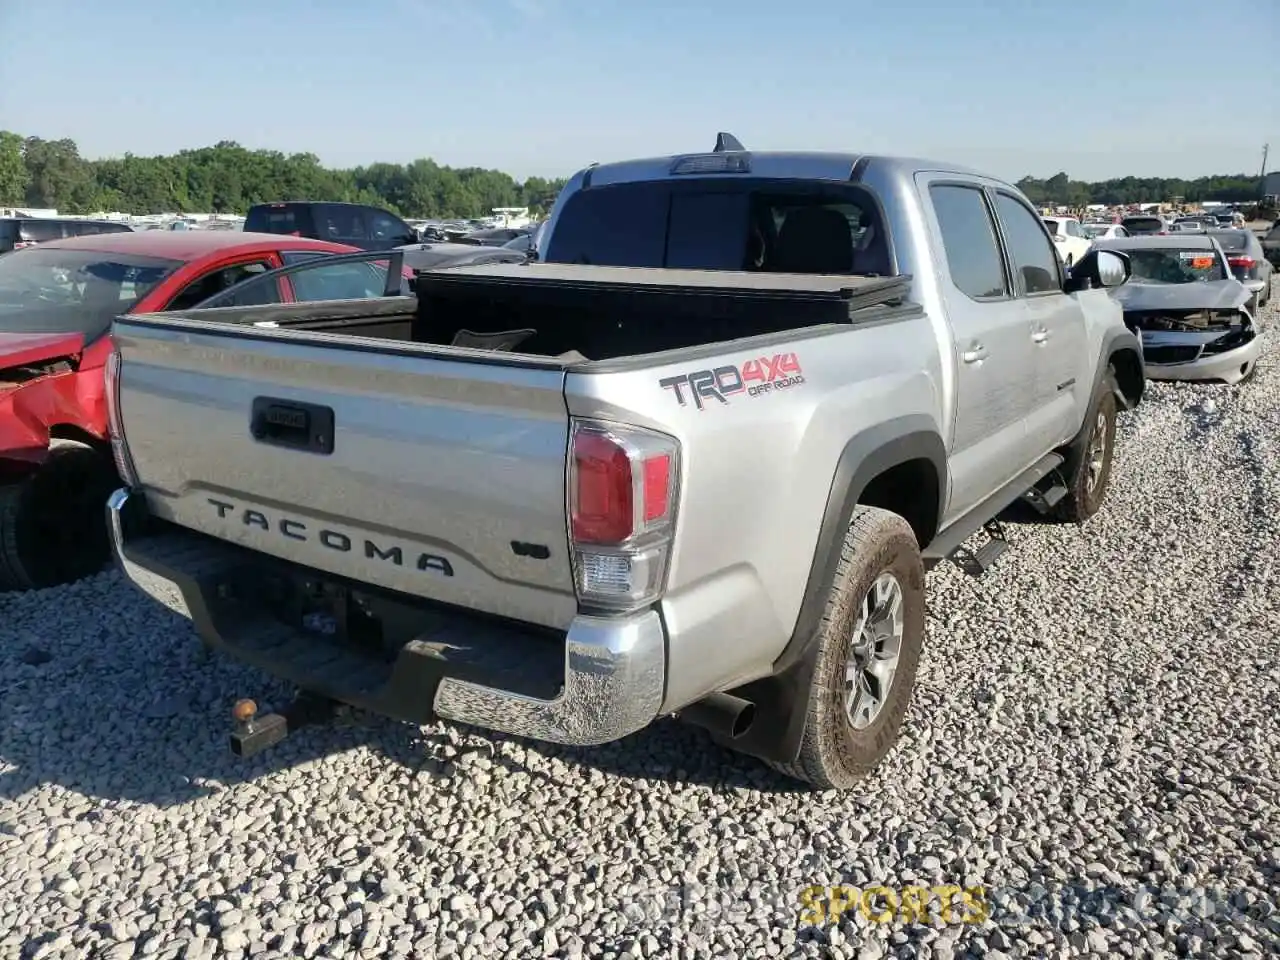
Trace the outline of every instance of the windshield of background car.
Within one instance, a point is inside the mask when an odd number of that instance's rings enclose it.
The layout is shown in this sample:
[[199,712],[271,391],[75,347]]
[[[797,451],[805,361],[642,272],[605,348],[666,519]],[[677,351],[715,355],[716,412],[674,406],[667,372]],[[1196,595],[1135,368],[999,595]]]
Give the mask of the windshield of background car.
[[1111,227],[1107,224],[1084,224],[1083,229],[1086,237],[1092,239],[1104,236]]
[[115,316],[125,313],[181,263],[166,259],[80,250],[33,247],[0,257],[0,333],[82,333],[90,341],[106,332]]
[[1163,222],[1159,219],[1154,217],[1127,218],[1121,223],[1129,233],[1144,234],[1155,234],[1165,229]]
[[1214,250],[1203,248],[1171,248],[1154,249],[1128,249],[1123,251],[1131,258],[1132,270],[1131,282],[1175,284],[1224,280],[1228,278],[1222,260]]
[[[878,219],[873,200],[863,187],[850,184],[825,185],[781,179],[711,177],[680,181],[645,181],[598,187],[577,192],[567,200],[539,255],[546,262],[709,270],[887,275],[892,271],[883,232],[873,228]],[[832,248],[828,241],[833,236],[848,237],[848,249]],[[794,227],[783,226],[795,215]]]

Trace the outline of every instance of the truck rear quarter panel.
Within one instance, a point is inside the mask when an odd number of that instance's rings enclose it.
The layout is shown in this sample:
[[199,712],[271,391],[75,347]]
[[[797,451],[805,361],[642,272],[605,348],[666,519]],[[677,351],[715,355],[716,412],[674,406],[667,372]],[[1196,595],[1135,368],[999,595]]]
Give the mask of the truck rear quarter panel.
[[[891,417],[922,416],[937,425],[943,405],[930,319],[917,315],[868,325],[814,328],[790,339],[766,338],[729,345],[713,357],[672,360],[633,371],[568,373],[565,391],[570,415],[648,426],[676,437],[682,444],[681,491],[667,592],[661,606],[670,641],[666,710],[675,710],[709,692],[767,675],[792,634],[814,558],[817,540],[839,458],[851,438]],[[696,398],[684,378],[717,378],[721,391]],[[680,378],[680,396],[669,378]]]

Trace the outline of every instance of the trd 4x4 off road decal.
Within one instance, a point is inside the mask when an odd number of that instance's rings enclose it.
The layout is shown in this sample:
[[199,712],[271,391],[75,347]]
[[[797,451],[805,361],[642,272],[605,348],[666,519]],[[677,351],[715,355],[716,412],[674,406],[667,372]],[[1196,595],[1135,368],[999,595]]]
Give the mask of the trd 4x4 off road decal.
[[707,401],[714,400],[726,405],[731,398],[741,395],[756,397],[797,386],[805,382],[796,353],[785,353],[767,357],[760,357],[746,361],[740,365],[725,365],[664,378],[658,381],[661,387],[672,391],[679,404],[685,407],[691,399],[699,411],[705,409]]

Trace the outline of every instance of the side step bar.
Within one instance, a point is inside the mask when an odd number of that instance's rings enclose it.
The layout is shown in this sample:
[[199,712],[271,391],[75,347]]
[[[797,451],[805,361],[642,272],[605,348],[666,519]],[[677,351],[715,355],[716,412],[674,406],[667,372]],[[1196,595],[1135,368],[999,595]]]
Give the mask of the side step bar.
[[[1037,484],[1063,464],[1064,459],[1059,453],[1049,453],[938,534],[922,553],[926,569],[953,556],[964,542],[981,530],[985,530],[992,539],[975,553],[970,566],[979,566],[983,572],[1009,548],[1001,527],[994,519],[1005,509],[1020,498],[1029,498],[1032,493],[1047,505],[1045,509],[1051,509],[1067,492],[1066,488],[1056,485],[1043,493],[1036,489]],[[1041,506],[1035,500],[1030,501],[1038,510]]]

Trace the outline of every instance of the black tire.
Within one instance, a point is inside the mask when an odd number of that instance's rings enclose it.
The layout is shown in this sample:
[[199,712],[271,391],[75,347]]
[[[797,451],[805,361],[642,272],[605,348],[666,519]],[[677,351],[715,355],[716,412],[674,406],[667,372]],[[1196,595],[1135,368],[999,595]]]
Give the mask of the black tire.
[[1080,433],[1068,449],[1064,472],[1068,494],[1057,504],[1055,517],[1061,521],[1082,523],[1097,513],[1106,495],[1112,470],[1116,431],[1117,403],[1112,386],[1114,372],[1109,370],[1096,391]]
[[[798,756],[792,763],[770,763],[778,771],[823,789],[846,789],[871,773],[895,742],[911,699],[924,632],[925,616],[924,572],[919,547],[912,530],[904,519],[883,509],[858,506],[847,531],[820,627],[816,660],[807,698],[804,731]],[[854,629],[862,618],[867,599],[882,574],[891,574],[900,588],[902,631],[896,668],[879,712],[862,729],[856,729],[847,712],[846,670],[854,648]]]
[[54,448],[39,469],[20,482],[0,489],[0,590],[38,589],[73,582],[101,571],[111,556],[105,506],[110,493],[120,484],[110,457],[84,446]]

